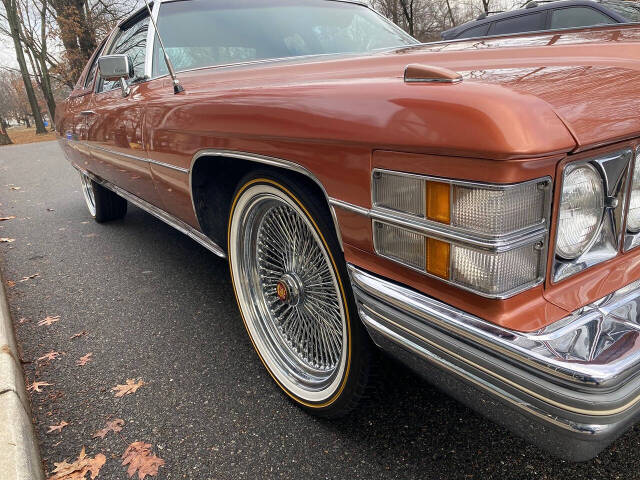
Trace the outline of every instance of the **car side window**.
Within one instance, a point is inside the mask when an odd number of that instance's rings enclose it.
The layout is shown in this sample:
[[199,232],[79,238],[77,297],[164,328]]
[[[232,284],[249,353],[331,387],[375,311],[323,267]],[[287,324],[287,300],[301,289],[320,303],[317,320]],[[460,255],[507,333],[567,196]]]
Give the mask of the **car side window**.
[[[134,76],[131,80],[131,83],[145,79],[145,61],[147,33],[149,28],[150,18],[147,16],[119,31],[107,54],[124,54],[128,55],[134,71]],[[120,81],[108,81],[100,80],[97,91],[99,92],[111,90],[120,86]]]
[[457,38],[469,38],[486,36],[489,29],[490,23],[485,23],[487,24],[480,25],[466,30],[461,33]]
[[546,12],[538,12],[536,13],[528,14],[502,20],[498,20],[493,23],[490,33],[492,35],[509,34],[514,33],[536,31],[542,30],[545,28]]
[[571,7],[554,10],[552,14],[550,29],[556,29],[571,28],[596,25],[617,23],[616,21],[598,10],[588,7]]

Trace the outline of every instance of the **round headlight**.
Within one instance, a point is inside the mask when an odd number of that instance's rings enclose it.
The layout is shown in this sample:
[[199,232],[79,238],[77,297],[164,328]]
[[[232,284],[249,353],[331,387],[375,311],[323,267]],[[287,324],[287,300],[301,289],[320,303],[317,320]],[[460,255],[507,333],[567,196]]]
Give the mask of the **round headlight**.
[[574,169],[565,175],[559,210],[559,218],[556,248],[556,253],[561,257],[568,260],[575,259],[584,253],[590,246],[592,241],[598,233],[604,212],[604,195],[602,178],[592,166],[584,165]]
[[636,158],[632,180],[631,192],[629,204],[629,209],[627,219],[627,230],[633,233],[637,233],[640,232],[640,153]]

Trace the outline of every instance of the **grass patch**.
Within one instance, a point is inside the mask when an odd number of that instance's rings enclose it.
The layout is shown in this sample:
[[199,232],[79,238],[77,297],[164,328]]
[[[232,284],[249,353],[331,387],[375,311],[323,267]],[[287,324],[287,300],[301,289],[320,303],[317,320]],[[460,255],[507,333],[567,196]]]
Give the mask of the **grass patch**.
[[57,136],[54,131],[48,131],[46,134],[36,135],[36,128],[14,127],[6,130],[13,144],[23,144],[55,140]]

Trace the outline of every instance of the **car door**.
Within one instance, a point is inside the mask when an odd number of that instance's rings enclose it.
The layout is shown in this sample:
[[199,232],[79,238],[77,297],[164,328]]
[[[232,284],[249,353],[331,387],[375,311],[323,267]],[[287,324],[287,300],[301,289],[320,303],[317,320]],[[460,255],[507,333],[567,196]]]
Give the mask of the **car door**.
[[150,21],[148,14],[144,12],[120,26],[105,54],[127,54],[134,68],[134,77],[129,80],[130,92],[125,97],[119,81],[111,82],[103,80],[98,77],[91,105],[91,112],[87,117],[87,135],[92,157],[95,163],[96,174],[108,181],[154,205],[159,203],[145,151],[145,140],[143,134],[143,127],[145,112],[145,98],[140,89],[146,80],[145,72],[146,45]]

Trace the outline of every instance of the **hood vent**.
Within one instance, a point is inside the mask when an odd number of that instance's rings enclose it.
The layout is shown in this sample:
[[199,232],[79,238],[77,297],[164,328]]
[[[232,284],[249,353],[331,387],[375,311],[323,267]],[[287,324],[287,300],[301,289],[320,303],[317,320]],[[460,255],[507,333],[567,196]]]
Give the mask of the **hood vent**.
[[457,83],[462,81],[463,77],[457,72],[441,67],[417,64],[411,64],[406,67],[404,75],[404,81],[407,83]]

